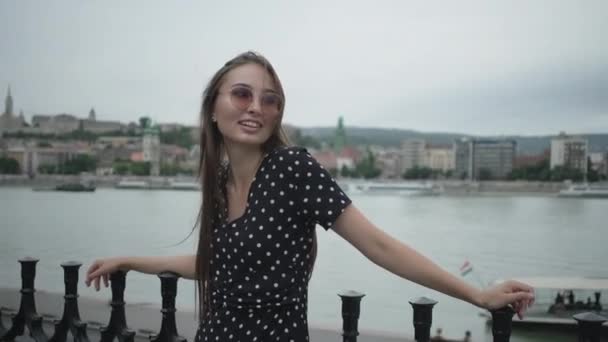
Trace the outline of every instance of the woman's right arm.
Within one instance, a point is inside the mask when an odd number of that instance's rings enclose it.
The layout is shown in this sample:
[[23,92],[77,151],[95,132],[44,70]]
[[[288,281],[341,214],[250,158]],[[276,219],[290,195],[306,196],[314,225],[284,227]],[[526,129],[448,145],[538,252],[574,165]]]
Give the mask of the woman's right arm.
[[118,257],[96,260],[88,269],[85,282],[87,286],[93,285],[98,291],[102,278],[106,288],[109,284],[109,275],[114,272],[120,270],[127,271],[131,270],[148,274],[157,274],[164,271],[169,271],[174,272],[187,279],[195,279],[195,265],[196,255],[185,255],[183,256],[159,256],[137,257]]

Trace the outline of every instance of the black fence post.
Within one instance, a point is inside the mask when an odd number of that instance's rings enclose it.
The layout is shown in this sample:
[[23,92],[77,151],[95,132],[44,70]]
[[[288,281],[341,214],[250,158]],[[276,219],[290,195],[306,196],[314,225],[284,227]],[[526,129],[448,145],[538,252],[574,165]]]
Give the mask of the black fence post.
[[12,341],[18,336],[23,335],[25,326],[27,326],[31,337],[37,342],[46,342],[48,339],[42,328],[42,317],[36,312],[35,299],[34,295],[35,291],[34,283],[36,271],[36,263],[40,260],[33,258],[27,257],[19,260],[21,264],[21,274],[22,282],[20,307],[18,313],[12,318],[12,325],[10,329],[0,336],[0,341]]
[[587,312],[585,313],[581,313],[571,316],[576,320],[578,324],[578,330],[579,342],[599,342],[601,333],[602,326],[608,319],[605,317],[592,312]]
[[116,271],[110,275],[112,294],[112,298],[111,305],[112,309],[109,324],[106,326],[101,328],[101,342],[112,342],[114,338],[117,338],[119,342],[133,342],[135,334],[135,332],[128,329],[126,322],[124,293],[126,282],[126,273],[123,271]]
[[55,324],[55,330],[54,335],[50,338],[49,342],[65,342],[67,338],[67,333],[71,332],[75,342],[84,342],[89,341],[86,331],[86,325],[80,328],[78,322],[81,321],[77,302],[78,296],[77,290],[78,286],[78,273],[82,263],[71,261],[60,264],[64,271],[65,294],[64,297],[65,302],[63,314],[61,319],[54,322]]
[[0,307],[0,337],[4,335],[6,332],[6,328],[5,328],[3,323],[2,314],[3,309],[4,308]]
[[415,330],[415,340],[418,342],[430,342],[430,331],[432,323],[432,311],[435,304],[437,304],[437,301],[425,297],[421,297],[409,302],[413,308],[413,323]]
[[171,272],[163,272],[158,275],[161,281],[162,309],[161,308],[162,318],[161,328],[159,334],[151,336],[150,337],[151,342],[185,342],[186,339],[178,335],[176,324],[175,312],[176,313],[175,301],[177,293],[177,284],[179,276],[178,274]]
[[515,312],[510,306],[507,306],[502,308],[491,311],[492,317],[492,326],[493,342],[509,342],[512,329],[512,319]]
[[365,294],[350,290],[339,292],[342,303],[343,330],[342,334],[343,338],[343,342],[356,342],[359,334],[358,329],[358,321],[360,314],[360,303]]

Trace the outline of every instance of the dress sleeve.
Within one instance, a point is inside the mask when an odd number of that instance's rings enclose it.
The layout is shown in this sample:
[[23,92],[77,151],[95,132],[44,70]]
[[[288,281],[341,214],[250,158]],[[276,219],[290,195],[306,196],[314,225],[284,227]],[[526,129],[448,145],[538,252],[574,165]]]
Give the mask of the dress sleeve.
[[290,148],[283,152],[287,154],[287,159],[290,166],[292,178],[296,187],[295,192],[296,201],[298,201],[303,215],[309,220],[320,225],[326,230],[331,228],[339,216],[351,202],[351,201],[336,182],[329,172],[303,148]]

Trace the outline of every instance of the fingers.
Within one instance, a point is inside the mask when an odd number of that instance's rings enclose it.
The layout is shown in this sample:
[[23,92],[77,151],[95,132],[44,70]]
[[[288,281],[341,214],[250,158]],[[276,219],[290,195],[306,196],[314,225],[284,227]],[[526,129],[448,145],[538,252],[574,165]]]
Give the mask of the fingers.
[[91,283],[97,291],[99,291],[102,280],[105,287],[109,287],[109,276],[111,272],[111,267],[108,263],[101,260],[97,260],[88,268],[85,282],[86,286],[90,288]]
[[101,276],[99,276],[95,278],[94,283],[95,285],[94,286],[97,292],[98,290],[99,292],[100,286]]
[[509,298],[511,305],[516,313],[519,319],[523,319],[524,315],[528,308],[533,297],[530,293],[524,292],[513,293],[509,294]]
[[86,274],[85,283],[87,286],[88,288],[90,285],[92,280],[93,278],[94,280],[96,271],[100,266],[98,261],[95,261],[88,269]]
[[507,283],[512,290],[517,291],[525,291],[530,293],[534,293],[534,288],[528,285],[517,281],[511,280],[507,282]]

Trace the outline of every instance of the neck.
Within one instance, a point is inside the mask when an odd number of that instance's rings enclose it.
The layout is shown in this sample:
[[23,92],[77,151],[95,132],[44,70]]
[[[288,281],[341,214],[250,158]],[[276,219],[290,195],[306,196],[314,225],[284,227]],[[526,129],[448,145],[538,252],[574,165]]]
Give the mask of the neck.
[[260,146],[248,146],[226,143],[226,152],[228,156],[230,168],[231,176],[229,180],[234,186],[236,191],[240,193],[247,191],[263,157],[263,153]]

